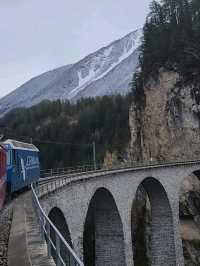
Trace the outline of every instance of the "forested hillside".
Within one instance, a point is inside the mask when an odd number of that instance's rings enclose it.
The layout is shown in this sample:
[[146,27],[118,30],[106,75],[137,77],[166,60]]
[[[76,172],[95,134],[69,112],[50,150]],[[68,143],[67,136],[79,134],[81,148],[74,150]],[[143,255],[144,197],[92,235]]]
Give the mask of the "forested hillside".
[[[163,0],[161,1],[153,1],[150,6],[150,11],[146,19],[143,31],[144,34],[141,49],[140,60],[140,66],[133,78],[132,88],[134,101],[133,101],[131,115],[134,121],[131,131],[136,135],[131,137],[133,160],[147,160],[151,157],[155,157],[156,161],[165,159],[172,160],[179,154],[181,158],[189,159],[198,157],[198,152],[200,121],[200,0]],[[150,127],[153,131],[153,126],[155,127],[157,139],[160,136],[160,141],[153,142],[151,138]],[[145,127],[147,130],[147,136],[143,131]]]
[[181,82],[187,83],[195,80],[199,80],[200,68],[200,0],[163,0],[161,1],[153,1],[150,6],[150,12],[147,17],[144,29],[144,36],[141,50],[140,61],[140,72],[136,74],[134,81],[134,87],[141,88],[150,77],[158,78],[158,72],[161,68],[179,73],[182,78]]
[[123,155],[129,139],[128,113],[130,100],[130,96],[120,96],[105,96],[101,98],[91,99],[85,99],[80,101],[76,104],[71,104],[68,102],[57,101],[53,102],[45,101],[31,108],[22,108],[16,109],[7,114],[4,118],[0,120],[1,132],[5,135],[4,139],[8,138],[12,138],[23,141],[32,141],[41,150],[41,158],[42,168],[63,167],[79,165],[87,163],[92,163],[93,158],[92,151],[92,142],[95,141],[96,145],[96,149],[97,161],[103,163],[106,152],[114,153],[116,158],[122,160]]
[[[192,160],[198,160],[200,148],[200,0],[161,0],[163,1],[152,1],[150,12],[146,20],[140,58],[140,67],[138,73],[134,76],[132,89],[134,95],[130,110],[130,129],[131,133],[130,150],[132,160],[147,163],[150,161],[161,162]],[[200,179],[198,173],[186,176],[182,183],[180,194],[180,208],[179,213],[181,224],[181,234],[183,242],[183,251],[186,266],[193,266],[200,265],[200,233],[199,229],[200,213]],[[143,224],[145,229],[141,233],[140,226],[136,227],[135,232],[141,244],[137,248],[140,252],[135,251],[134,265],[149,265],[151,249],[148,242],[151,237],[151,213],[147,207],[149,201],[142,190],[141,192],[145,200],[140,202],[140,208],[138,208],[138,225]]]

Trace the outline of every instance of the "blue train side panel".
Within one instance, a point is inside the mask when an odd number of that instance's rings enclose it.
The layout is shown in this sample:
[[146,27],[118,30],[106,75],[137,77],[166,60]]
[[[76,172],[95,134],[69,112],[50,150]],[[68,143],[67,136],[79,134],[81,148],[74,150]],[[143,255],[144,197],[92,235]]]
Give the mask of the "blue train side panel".
[[4,142],[4,144],[7,150],[7,184],[9,187],[11,193],[12,193],[30,185],[32,182],[36,182],[39,178],[40,174],[39,153],[39,150],[32,144],[30,144],[19,142],[12,140],[8,140]]
[[38,156],[38,152],[21,150],[16,150],[16,161],[17,169],[16,173],[13,174],[13,176],[11,184],[11,192],[17,191],[24,187],[25,187],[34,182],[38,180],[40,173],[39,160]]

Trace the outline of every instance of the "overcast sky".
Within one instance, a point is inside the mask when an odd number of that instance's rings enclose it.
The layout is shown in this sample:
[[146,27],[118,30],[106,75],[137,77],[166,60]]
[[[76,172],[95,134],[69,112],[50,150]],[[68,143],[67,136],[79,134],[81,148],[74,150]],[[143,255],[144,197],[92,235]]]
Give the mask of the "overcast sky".
[[57,67],[75,62],[90,53],[100,48],[134,30],[143,26],[148,9],[150,0],[0,0],[0,98],[24,83],[33,77],[46,71]]

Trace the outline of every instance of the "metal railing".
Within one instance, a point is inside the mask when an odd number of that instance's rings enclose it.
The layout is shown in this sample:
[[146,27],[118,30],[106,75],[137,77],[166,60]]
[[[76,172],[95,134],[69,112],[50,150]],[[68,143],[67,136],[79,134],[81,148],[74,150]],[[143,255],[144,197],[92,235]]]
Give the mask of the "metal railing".
[[48,180],[48,177],[50,182],[50,178],[53,177],[66,176],[70,176],[74,174],[78,174],[91,172],[108,171],[124,169],[133,168],[133,169],[142,168],[148,168],[161,167],[174,166],[191,164],[200,163],[200,160],[175,161],[157,161],[151,160],[153,161],[145,162],[123,162],[119,164],[106,165],[102,164],[97,164],[94,166],[93,164],[89,164],[75,167],[55,168],[42,170],[40,172],[40,181],[42,181],[42,179],[47,180]]
[[79,259],[73,250],[70,246],[56,227],[45,213],[41,206],[36,192],[37,188],[34,184],[31,185],[32,197],[33,205],[36,212],[37,218],[40,226],[40,230],[42,238],[47,243],[48,257],[52,256],[57,266],[84,266],[83,262]]
[[49,193],[53,192],[69,183],[69,182],[74,181],[83,177],[81,176],[90,177],[94,176],[94,174],[99,175],[110,174],[121,171],[137,171],[149,168],[150,169],[158,168],[163,167],[169,167],[182,166],[189,165],[200,164],[200,160],[193,160],[189,161],[185,161],[167,162],[158,162],[152,161],[148,163],[138,163],[134,162],[124,163],[119,166],[114,165],[110,166],[101,165],[97,165],[95,170],[93,165],[88,166],[84,166],[74,169],[73,167],[73,171],[69,171],[69,168],[64,168],[68,170],[63,172],[63,168],[56,169],[51,169],[52,175],[48,176],[48,170],[46,173],[46,178],[40,178],[38,184],[37,194],[39,198],[46,195]]
[[53,176],[58,175],[70,174],[83,172],[87,172],[97,170],[102,168],[104,166],[101,164],[96,164],[95,166],[92,164],[84,164],[86,165],[75,166],[77,167],[72,167],[54,168],[42,170],[40,172],[40,178],[44,178]]

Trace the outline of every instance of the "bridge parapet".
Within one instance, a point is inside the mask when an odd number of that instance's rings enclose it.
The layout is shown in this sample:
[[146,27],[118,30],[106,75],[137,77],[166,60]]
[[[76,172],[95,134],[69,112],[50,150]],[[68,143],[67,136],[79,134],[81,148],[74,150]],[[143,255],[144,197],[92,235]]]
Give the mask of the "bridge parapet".
[[140,163],[132,162],[123,164],[119,166],[113,166],[107,167],[101,164],[95,166],[96,168],[95,170],[93,165],[87,165],[79,166],[75,168],[60,168],[44,170],[43,169],[42,174],[43,178],[40,178],[36,191],[39,198],[57,190],[70,183],[80,180],[95,177],[100,177],[106,175],[111,175],[116,173],[134,171],[153,170],[163,168],[178,167],[183,166],[181,167],[196,166],[200,166],[200,160],[196,161],[190,161],[162,162],[149,162],[149,164]]

